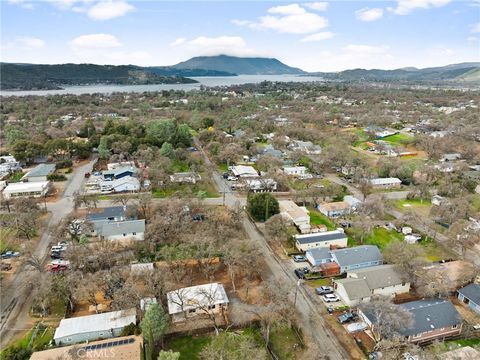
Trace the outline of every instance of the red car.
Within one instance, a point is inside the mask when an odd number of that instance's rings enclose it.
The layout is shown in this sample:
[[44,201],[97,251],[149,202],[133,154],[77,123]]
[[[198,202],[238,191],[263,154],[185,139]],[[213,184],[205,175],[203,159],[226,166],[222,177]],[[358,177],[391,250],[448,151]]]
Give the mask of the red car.
[[58,272],[62,272],[68,270],[68,267],[65,265],[55,264],[51,264],[47,266],[47,271],[50,272],[54,273]]

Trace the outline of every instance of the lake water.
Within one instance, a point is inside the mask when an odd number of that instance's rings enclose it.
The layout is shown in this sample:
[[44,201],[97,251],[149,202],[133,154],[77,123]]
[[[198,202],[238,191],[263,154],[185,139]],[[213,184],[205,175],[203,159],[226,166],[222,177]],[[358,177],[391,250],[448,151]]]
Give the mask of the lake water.
[[69,86],[59,90],[0,91],[0,96],[10,96],[14,95],[18,96],[37,95],[74,94],[74,95],[98,93],[127,92],[135,92],[140,93],[148,91],[177,90],[183,90],[187,91],[197,89],[202,85],[207,86],[225,86],[252,83],[258,83],[263,81],[284,82],[315,82],[322,81],[322,77],[287,75],[238,75],[240,76],[222,77],[191,77],[200,82],[193,84],[166,84],[144,85],[101,85]]

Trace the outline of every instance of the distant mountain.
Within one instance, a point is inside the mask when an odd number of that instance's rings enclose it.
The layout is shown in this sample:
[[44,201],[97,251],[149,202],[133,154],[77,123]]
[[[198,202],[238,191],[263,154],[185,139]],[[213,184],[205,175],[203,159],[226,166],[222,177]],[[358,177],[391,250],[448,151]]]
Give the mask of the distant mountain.
[[315,75],[321,76],[326,79],[344,81],[382,81],[386,82],[390,81],[395,82],[401,81],[418,82],[456,81],[474,81],[478,80],[478,71],[480,68],[480,63],[476,62],[455,64],[440,67],[436,67],[420,69],[414,68],[405,68],[393,70],[384,70],[374,69],[370,70],[360,69],[347,70],[336,73],[315,73]]
[[225,71],[212,70],[202,69],[179,69],[169,66],[162,66],[160,67],[149,67],[145,68],[146,70],[162,76],[180,76],[187,77],[222,76],[237,76],[237,74]]
[[130,85],[145,84],[164,84],[187,83],[196,83],[197,81],[185,77],[173,75],[162,75],[141,67],[130,65],[113,66],[109,65],[75,64],[45,65],[0,63],[0,89],[5,90],[29,90],[52,89],[60,89],[66,85],[109,84],[126,84]]
[[305,72],[300,69],[291,67],[274,58],[244,57],[238,57],[223,55],[219,55],[217,56],[205,56],[195,57],[188,60],[172,66],[172,68],[184,70],[191,69],[199,69],[221,71],[235,74],[258,75],[269,75],[292,74],[296,75],[305,74]]

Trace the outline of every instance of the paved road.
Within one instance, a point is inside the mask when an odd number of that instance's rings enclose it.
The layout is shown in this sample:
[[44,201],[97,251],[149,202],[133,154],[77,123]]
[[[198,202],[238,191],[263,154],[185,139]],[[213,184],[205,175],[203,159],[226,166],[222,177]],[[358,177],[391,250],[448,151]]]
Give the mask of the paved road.
[[[26,285],[32,277],[32,273],[28,271],[18,271],[6,287],[2,287],[0,297],[0,311],[2,315],[0,325],[0,348],[5,347],[13,336],[28,329],[28,312],[32,299],[30,290]],[[47,226],[32,254],[44,260],[48,254],[49,246],[52,241],[50,231],[66,216],[73,210],[73,195],[81,186],[84,179],[85,172],[91,172],[93,166],[94,160],[75,169],[67,184],[65,189],[60,199],[53,203],[47,203],[47,208],[49,215]]]
[[[336,360],[341,360],[350,359],[349,355],[334,336],[328,329],[322,317],[322,310],[325,311],[324,307],[319,306],[312,301],[306,289],[300,286],[296,301],[296,307],[300,314],[300,325],[305,336],[315,343],[320,351],[320,355],[328,356],[329,359]],[[259,247],[270,270],[270,274],[264,277],[266,281],[277,280],[289,285],[294,289],[297,285],[297,279],[286,262],[278,258],[267,242],[263,235],[259,232],[253,223],[245,216],[242,221],[245,232]],[[214,166],[203,151],[199,143],[196,143],[197,148],[202,151],[206,164],[211,170],[211,174],[218,191],[222,194],[222,198],[218,199],[214,199],[216,203],[224,203],[228,207],[236,206],[245,202],[245,198],[239,198],[235,192],[230,191],[227,183],[220,175]]]

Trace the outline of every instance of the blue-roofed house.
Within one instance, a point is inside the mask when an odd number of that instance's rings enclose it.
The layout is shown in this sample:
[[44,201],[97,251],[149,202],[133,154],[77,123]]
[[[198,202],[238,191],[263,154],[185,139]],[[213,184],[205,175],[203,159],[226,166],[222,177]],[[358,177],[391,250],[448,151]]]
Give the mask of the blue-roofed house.
[[[430,342],[434,340],[443,340],[447,338],[458,336],[462,330],[462,318],[452,303],[448,300],[432,299],[434,300],[421,300],[404,303],[400,305],[392,305],[392,307],[399,307],[411,313],[413,322],[411,326],[402,328],[397,331],[409,341],[415,343],[423,343]],[[359,314],[371,329],[373,332],[377,332],[375,325],[377,322],[375,315],[367,310],[360,309]]]
[[342,228],[337,230],[307,234],[295,235],[295,242],[297,249],[301,251],[305,251],[316,248],[324,247],[329,249],[333,247],[346,247],[347,245],[348,239]]
[[371,245],[364,245],[360,246],[349,248],[334,250],[332,252],[332,261],[336,262],[340,267],[340,272],[344,273],[351,270],[359,269],[383,264],[383,258],[381,253],[377,246]]
[[306,251],[305,256],[308,262],[313,266],[319,266],[322,264],[327,263],[332,261],[332,257],[331,255],[330,248],[328,247],[319,247],[321,248],[316,248],[309,250]]
[[457,291],[457,296],[459,300],[466,304],[474,311],[480,315],[480,285],[472,283],[458,290]]
[[134,176],[137,172],[137,168],[129,166],[125,167],[121,167],[110,170],[104,171],[103,174],[104,179],[109,180],[120,179],[124,177],[130,176]]

